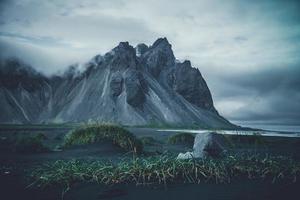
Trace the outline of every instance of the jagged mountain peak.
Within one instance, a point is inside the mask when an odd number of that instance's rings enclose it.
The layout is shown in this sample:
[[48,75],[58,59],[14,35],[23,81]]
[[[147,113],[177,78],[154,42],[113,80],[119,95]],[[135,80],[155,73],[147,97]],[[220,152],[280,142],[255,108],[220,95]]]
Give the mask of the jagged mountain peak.
[[99,55],[94,57],[80,70],[74,65],[65,71],[65,75],[49,77],[42,77],[38,79],[27,77],[22,80],[16,76],[10,77],[16,86],[20,85],[23,87],[9,87],[10,81],[6,79],[1,79],[0,96],[0,104],[5,106],[0,107],[0,122],[28,122],[32,123],[47,122],[82,122],[87,121],[110,122],[128,125],[160,125],[164,124],[186,126],[196,125],[201,127],[220,128],[230,128],[234,126],[218,114],[214,107],[211,95],[206,83],[198,69],[192,67],[190,61],[176,62],[171,45],[166,38],[159,38],[149,47],[144,44],[139,44],[134,48],[127,42],[122,42],[103,56]]
[[131,53],[135,51],[134,50],[133,46],[130,45],[129,42],[121,42],[118,44],[119,45],[114,48],[113,48],[112,52],[113,51],[116,53],[123,53],[127,51]]
[[148,70],[150,74],[152,74],[155,78],[159,78],[160,75],[163,70],[170,68],[175,66],[175,57],[172,50],[172,46],[171,46],[166,38],[159,38],[154,42],[152,46],[149,47],[146,52],[143,53],[141,57],[142,58],[142,62]]
[[161,47],[170,47],[171,49],[171,44],[169,42],[166,37],[162,37],[164,38],[159,38],[153,43],[152,48]]
[[149,51],[151,51],[157,54],[159,54],[163,53],[170,57],[170,58],[175,59],[172,48],[172,46],[167,39],[167,38],[163,37],[165,38],[159,38],[150,46]]
[[188,67],[192,67],[191,64],[190,60],[184,60],[181,64],[184,66]]
[[137,63],[136,58],[137,60],[135,49],[127,42],[120,42],[119,45],[114,48],[109,52],[104,55],[104,61],[107,66],[114,70],[117,70],[126,69],[130,67],[135,68],[137,67]]

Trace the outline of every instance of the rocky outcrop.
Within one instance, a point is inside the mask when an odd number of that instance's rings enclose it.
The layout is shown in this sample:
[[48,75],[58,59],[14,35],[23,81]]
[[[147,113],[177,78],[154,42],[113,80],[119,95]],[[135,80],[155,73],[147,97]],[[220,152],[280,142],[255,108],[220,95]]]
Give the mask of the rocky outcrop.
[[174,66],[175,62],[175,58],[172,51],[171,46],[167,40],[166,38],[161,38],[154,42],[154,43],[142,56],[142,62],[143,64],[147,69],[153,77],[158,78],[161,72],[162,71],[166,69]]
[[214,108],[212,99],[211,94],[204,79],[203,78],[199,70],[200,69],[192,68],[190,61],[185,61],[182,63],[178,63],[175,68],[173,77],[174,77],[171,85],[176,92],[183,96],[186,100],[199,107],[216,112],[215,108]]
[[135,70],[128,70],[125,74],[125,81],[126,95],[126,99],[127,103],[134,107],[142,106],[144,103],[146,98],[147,86],[144,79],[142,74],[139,72]]
[[151,45],[139,44],[135,49],[127,42],[122,42],[105,55],[97,55],[85,64],[85,70],[79,70],[76,64],[68,68],[63,74],[47,77],[18,61],[2,63],[0,74],[0,101],[1,105],[0,112],[0,123],[7,123],[76,122],[88,121],[111,122],[127,125],[155,125],[197,126],[205,128],[233,128],[234,126],[218,114],[214,107],[210,92],[199,70],[192,67],[189,61],[181,62],[176,61],[171,45],[166,38],[160,38]]
[[135,49],[131,46],[130,46],[128,42],[121,42],[118,46],[114,48],[111,52],[107,53],[106,61],[108,61],[107,65],[113,70],[115,71],[119,70],[123,70],[129,68],[136,68],[137,66],[137,62],[136,58]]
[[196,135],[194,142],[193,150],[194,156],[198,157],[213,156],[213,157],[218,156],[223,152],[225,151],[226,147],[226,141],[224,135],[213,132],[208,132],[204,133],[200,133]]

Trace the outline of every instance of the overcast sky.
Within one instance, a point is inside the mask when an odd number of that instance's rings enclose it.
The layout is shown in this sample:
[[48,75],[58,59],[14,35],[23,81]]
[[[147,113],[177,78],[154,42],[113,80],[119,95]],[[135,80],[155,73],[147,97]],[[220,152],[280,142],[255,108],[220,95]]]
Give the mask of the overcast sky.
[[173,48],[174,53],[179,60],[189,59],[194,67],[199,68],[206,81],[212,93],[216,108],[221,114],[230,120],[239,123],[271,123],[300,125],[300,3],[296,1],[273,1],[253,0],[249,1],[179,0],[76,0],[71,1],[53,0],[0,0],[0,57],[16,56],[47,74],[52,73],[74,63],[87,61],[96,54],[103,54],[115,46],[121,41],[128,41],[134,46],[139,43],[151,44],[159,37],[167,37]]

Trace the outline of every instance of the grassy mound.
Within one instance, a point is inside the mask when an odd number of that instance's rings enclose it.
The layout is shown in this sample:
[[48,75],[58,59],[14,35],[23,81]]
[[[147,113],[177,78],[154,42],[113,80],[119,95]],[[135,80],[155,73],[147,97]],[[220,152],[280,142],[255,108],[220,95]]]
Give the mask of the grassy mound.
[[14,151],[20,153],[37,153],[46,152],[50,150],[43,144],[43,138],[39,135],[35,135],[37,136],[29,136],[18,138],[15,142],[14,147]]
[[230,183],[231,181],[244,179],[247,180],[259,180],[273,182],[280,181],[297,182],[300,175],[300,163],[289,158],[285,157],[267,157],[246,155],[230,156],[220,159],[180,160],[170,155],[161,155],[161,156],[142,158],[137,158],[130,161],[122,161],[118,163],[93,161],[88,162],[84,161],[56,161],[55,163],[45,164],[33,170],[30,177],[36,186],[41,187],[60,185],[64,187],[71,187],[74,183],[81,182],[95,182],[101,184],[105,184],[132,183],[145,185],[152,184],[187,183],[192,183],[196,184],[204,181],[212,183]]
[[193,145],[195,137],[195,136],[189,133],[179,133],[169,137],[168,139],[168,143],[171,144],[178,144]]
[[140,140],[139,140],[131,133],[125,129],[119,126],[114,125],[102,124],[96,125],[89,125],[85,127],[81,127],[73,131],[66,135],[65,140],[65,146],[79,145],[86,144],[90,144],[99,142],[104,141],[109,141],[127,151],[132,151],[137,153],[141,153],[143,150],[143,146]]

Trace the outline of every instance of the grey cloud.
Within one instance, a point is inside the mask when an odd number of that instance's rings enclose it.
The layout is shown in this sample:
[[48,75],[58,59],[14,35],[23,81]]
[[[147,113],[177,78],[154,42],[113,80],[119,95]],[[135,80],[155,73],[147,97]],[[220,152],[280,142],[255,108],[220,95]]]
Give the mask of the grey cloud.
[[267,95],[263,97],[264,101],[260,102],[258,99],[251,107],[243,107],[237,110],[236,114],[230,117],[231,120],[242,121],[252,121],[257,122],[257,121],[278,123],[279,124],[283,124],[300,125],[300,100],[299,96],[295,96],[291,97],[287,96],[283,96],[279,94],[275,95]]
[[245,37],[241,36],[238,36],[234,37],[234,40],[238,42],[243,42],[249,40]]
[[300,125],[300,65],[298,66],[283,66],[280,68],[271,68],[266,70],[258,71],[246,74],[241,74],[239,73],[224,77],[219,77],[219,82],[225,84],[222,91],[218,93],[217,99],[220,101],[228,101],[233,103],[228,105],[234,107],[234,102],[244,102],[244,105],[238,108],[234,113],[230,113],[227,117],[232,120],[239,121],[268,121],[273,120],[274,122],[290,124],[296,124]]
[[47,36],[37,37],[29,36],[13,33],[1,32],[0,30],[0,37],[4,37],[8,38],[12,40],[16,39],[20,39],[29,43],[31,43],[41,45],[58,46],[63,46],[67,45],[66,43],[61,40],[60,39]]
[[240,120],[271,120],[289,123],[299,120],[299,103],[300,33],[300,2],[291,0],[285,1],[278,0],[230,1],[226,2],[218,0],[209,1],[201,0],[190,0],[182,1],[172,0],[148,1],[132,0],[103,0],[99,1],[87,0],[62,1],[58,0],[41,1],[37,0],[5,0],[0,2],[0,44],[1,54],[18,56],[39,69],[51,73],[76,62],[85,62],[95,55],[107,52],[121,41],[128,41],[133,45],[143,42],[150,45],[157,37],[167,37],[172,44],[174,53],[180,60],[190,59],[194,67],[198,67],[206,80],[210,88],[216,105],[219,112],[229,119]]
[[[300,81],[300,64],[296,66],[283,66],[279,68],[272,68],[265,70],[258,71],[244,75],[239,75],[230,78],[231,84],[237,85],[248,90],[256,90],[259,95],[263,94],[275,92],[279,91],[286,95],[291,94],[295,92],[300,92],[300,87],[299,89]],[[227,77],[225,81],[229,81],[229,77]]]

